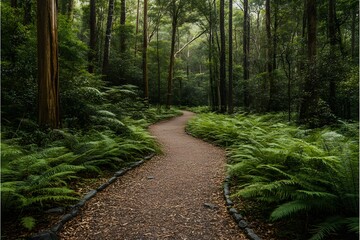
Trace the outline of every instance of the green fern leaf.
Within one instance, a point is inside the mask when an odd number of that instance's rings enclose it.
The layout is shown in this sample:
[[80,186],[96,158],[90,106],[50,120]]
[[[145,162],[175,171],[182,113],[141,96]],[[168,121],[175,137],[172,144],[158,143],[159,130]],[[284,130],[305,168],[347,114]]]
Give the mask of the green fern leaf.
[[21,220],[22,225],[26,228],[26,229],[31,230],[35,227],[36,223],[36,220],[32,217],[22,217]]

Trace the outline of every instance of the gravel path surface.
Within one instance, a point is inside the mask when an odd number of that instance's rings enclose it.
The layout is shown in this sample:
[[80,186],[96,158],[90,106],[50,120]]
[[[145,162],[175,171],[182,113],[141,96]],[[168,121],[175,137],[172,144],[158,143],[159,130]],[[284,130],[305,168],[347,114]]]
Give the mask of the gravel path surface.
[[157,139],[162,146],[163,154],[155,157],[141,166],[129,172],[89,201],[78,216],[66,224],[60,234],[61,239],[171,239],[205,240],[216,239],[247,239],[236,225],[228,214],[223,199],[222,184],[225,174],[225,152],[221,149],[187,135],[184,131],[185,124],[194,114],[184,110],[184,115],[165,122],[158,123],[150,127],[150,131]]

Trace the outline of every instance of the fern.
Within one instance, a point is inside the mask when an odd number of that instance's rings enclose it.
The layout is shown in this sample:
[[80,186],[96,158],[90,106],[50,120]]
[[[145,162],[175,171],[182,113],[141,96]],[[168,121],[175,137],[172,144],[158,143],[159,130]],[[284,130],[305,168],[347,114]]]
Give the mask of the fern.
[[31,230],[35,227],[36,223],[36,220],[32,217],[22,217],[21,220],[22,225],[26,228],[26,229]]

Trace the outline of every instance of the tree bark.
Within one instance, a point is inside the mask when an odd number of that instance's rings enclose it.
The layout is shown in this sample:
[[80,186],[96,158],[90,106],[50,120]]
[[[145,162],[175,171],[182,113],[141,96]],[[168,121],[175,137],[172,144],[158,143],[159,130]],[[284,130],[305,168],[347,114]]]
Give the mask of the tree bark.
[[274,87],[273,66],[273,58],[272,49],[273,43],[271,35],[271,11],[270,0],[266,0],[266,25],[267,45],[267,49],[266,47],[267,53],[267,74],[269,82],[269,100],[267,108],[267,111],[273,111],[274,109],[273,103],[274,93],[275,87]]
[[136,23],[135,38],[135,47],[134,45],[135,53],[135,57],[137,54],[137,40],[139,28],[138,25],[139,27],[139,16],[140,4],[140,0],[138,0],[137,3],[137,8]]
[[125,52],[126,48],[126,35],[125,31],[126,15],[126,2],[125,0],[121,0],[121,6],[120,23],[121,28],[120,33],[120,52],[123,53]]
[[226,102],[226,56],[225,35],[225,22],[224,5],[224,0],[220,0],[220,112],[225,114],[227,105]]
[[103,75],[107,75],[108,71],[109,59],[110,52],[110,48],[112,29],[113,16],[114,6],[114,0],[109,0],[108,13],[106,30],[106,34],[105,38],[104,49],[103,64],[102,73]]
[[38,121],[41,126],[54,128],[58,128],[60,124],[59,113],[59,76],[58,53],[57,17],[57,8],[55,0],[47,0],[45,1],[37,1],[37,36],[38,58]]
[[88,66],[88,72],[90,73],[94,73],[94,63],[96,56],[96,0],[90,0],[90,33],[89,50],[88,61],[89,65]]
[[167,100],[166,107],[169,109],[172,103],[172,90],[173,70],[175,58],[174,57],[175,50],[176,34],[178,17],[177,12],[176,5],[176,1],[174,0],[172,0],[172,30],[170,58],[169,65],[168,75],[167,80],[168,84],[167,95]]
[[243,39],[243,51],[244,57],[243,62],[244,76],[243,74],[244,80],[243,92],[244,100],[244,106],[246,110],[248,110],[250,106],[250,100],[248,88],[248,81],[250,76],[249,69],[249,55],[250,47],[249,49],[250,35],[250,26],[249,19],[248,0],[244,0],[244,13],[243,32],[244,32]]
[[67,16],[69,20],[72,20],[73,18],[74,4],[74,0],[68,0],[67,12]]
[[[336,0],[329,0],[328,3],[328,30],[330,46],[330,59],[328,59],[332,62],[329,64],[333,65],[333,61],[335,60],[336,56],[336,47],[338,40],[337,42],[336,19],[336,12],[335,8]],[[329,87],[329,106],[333,113],[336,113],[336,80],[334,76],[330,76]]]
[[156,50],[157,68],[157,83],[158,97],[157,95],[158,100],[158,104],[161,105],[161,79],[160,62],[159,45],[159,26],[158,24],[156,31],[156,42],[157,42],[156,46]]
[[25,0],[24,3],[24,25],[29,25],[32,21],[31,11],[32,5],[32,1],[30,0]]
[[358,24],[357,17],[356,18],[358,11],[358,4],[356,4],[354,8],[352,10],[351,30],[351,56],[353,61],[355,61],[358,54],[356,50],[356,40],[358,37],[358,35],[356,33],[356,25]]
[[148,0],[144,0],[144,11],[143,30],[143,49],[142,62],[143,74],[144,94],[144,98],[147,103],[148,101],[149,96],[148,83],[148,76],[147,57],[147,47],[148,43],[147,32],[147,18],[148,4]]
[[233,0],[229,0],[229,44],[228,42],[229,48],[229,61],[228,65],[229,77],[229,81],[228,100],[228,113],[231,114],[233,113],[233,67],[233,25],[232,21],[233,13]]

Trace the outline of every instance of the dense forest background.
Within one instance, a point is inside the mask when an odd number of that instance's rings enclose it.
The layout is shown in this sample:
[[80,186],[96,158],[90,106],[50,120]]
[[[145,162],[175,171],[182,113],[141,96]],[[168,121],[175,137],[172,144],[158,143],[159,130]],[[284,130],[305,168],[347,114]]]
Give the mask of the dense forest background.
[[[152,122],[180,114],[173,106],[210,106],[206,110],[230,115],[205,116],[209,122],[194,121],[190,127],[198,136],[218,141],[225,146],[236,143],[241,134],[234,135],[242,125],[259,126],[270,132],[278,130],[279,113],[281,120],[313,129],[326,126],[331,128],[342,124],[338,133],[306,130],[298,134],[295,126],[288,129],[295,137],[302,136],[322,148],[318,151],[301,141],[311,157],[320,160],[327,177],[338,165],[324,164],[334,155],[358,164],[358,138],[357,125],[359,113],[359,2],[355,0],[195,0],[56,0],[39,1],[31,0],[1,0],[1,173],[2,213],[27,229],[32,229],[39,218],[34,212],[41,212],[55,204],[69,205],[77,196],[71,187],[75,179],[97,177],[110,169],[117,169],[140,159],[145,155],[158,151],[158,146],[145,129]],[[358,212],[358,189],[352,188],[350,213],[353,232],[358,232],[358,218],[353,214]],[[275,139],[278,135],[264,136],[251,127],[246,131],[265,147],[271,137]],[[338,148],[326,146],[322,135],[345,144]],[[284,129],[279,155],[287,148],[289,134]],[[359,184],[355,165],[351,165],[352,178],[345,184]],[[217,127],[220,131],[209,137],[197,130],[194,125],[206,132]],[[271,115],[263,121],[253,117],[245,118],[250,113]],[[342,179],[349,169],[345,166],[337,179]],[[339,227],[350,222],[341,217]],[[296,155],[299,141],[294,141]],[[340,191],[333,194],[340,197],[344,193]]]
[[[80,99],[68,91],[79,91],[74,86],[98,84],[104,84],[108,86],[135,85],[140,90],[139,97],[145,98],[152,104],[183,105],[191,106],[211,105],[213,110],[232,112],[234,107],[248,111],[261,112],[287,111],[290,118],[317,126],[332,121],[337,117],[344,119],[358,119],[358,2],[353,0],[323,1],[269,1],[235,1],[225,7],[224,1],[150,1],[145,5],[143,1],[127,0],[117,1],[58,1],[59,75],[61,111],[62,120],[68,118],[75,109],[70,109],[69,102]],[[24,116],[36,116],[37,99],[36,28],[36,1],[2,1],[2,100],[4,120]]]

